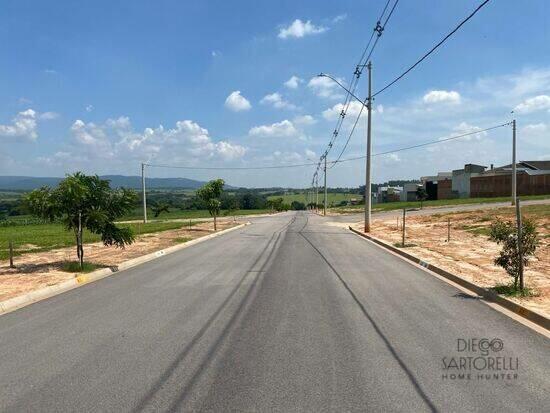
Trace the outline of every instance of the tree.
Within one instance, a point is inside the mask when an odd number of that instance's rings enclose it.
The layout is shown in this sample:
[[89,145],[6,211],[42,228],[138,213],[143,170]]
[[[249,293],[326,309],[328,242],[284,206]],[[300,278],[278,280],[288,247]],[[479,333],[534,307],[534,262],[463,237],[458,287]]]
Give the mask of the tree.
[[165,212],[168,213],[169,211],[169,205],[166,203],[162,202],[152,206],[152,208],[151,208],[155,218],[159,217],[161,213]]
[[233,195],[227,202],[227,206],[225,214],[226,216],[230,216],[233,215],[233,221],[236,221],[235,212],[239,209],[239,205],[237,199]]
[[120,228],[115,225],[114,221],[132,210],[138,198],[135,191],[124,189],[114,190],[110,188],[109,181],[100,179],[97,175],[91,176],[78,172],[72,175],[68,175],[54,190],[47,186],[33,191],[24,199],[31,213],[39,217],[50,221],[61,220],[67,229],[74,231],[77,249],[77,255],[82,269],[84,257],[83,244],[83,229],[87,228],[90,232],[101,235],[104,246],[110,246],[123,247],[134,242],[134,235],[130,228]]
[[498,256],[494,261],[495,265],[501,266],[514,280],[514,290],[518,290],[518,280],[520,273],[520,264],[522,258],[524,267],[528,265],[529,257],[535,254],[538,242],[535,224],[529,220],[525,220],[522,224],[521,248],[523,253],[521,259],[518,248],[518,238],[517,227],[513,222],[507,221],[503,221],[497,218],[490,226],[490,239],[503,246]]
[[217,179],[208,182],[202,187],[197,190],[197,195],[200,199],[204,201],[208,210],[210,214],[214,219],[214,230],[217,231],[217,217],[220,213],[221,203],[220,198],[222,194],[225,183],[223,179]]
[[416,192],[416,196],[417,200],[419,200],[421,204],[421,208],[422,210],[423,203],[427,198],[427,193],[424,187],[425,186],[418,186]]
[[305,210],[306,208],[305,204],[299,201],[293,200],[290,206],[290,208],[293,210]]

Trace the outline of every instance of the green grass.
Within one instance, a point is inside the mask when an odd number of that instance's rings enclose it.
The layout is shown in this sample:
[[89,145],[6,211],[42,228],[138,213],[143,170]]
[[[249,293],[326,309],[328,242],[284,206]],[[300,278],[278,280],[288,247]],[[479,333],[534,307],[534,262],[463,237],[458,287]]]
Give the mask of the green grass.
[[[0,228],[0,260],[6,260],[9,255],[8,244],[10,240],[14,243],[14,255],[19,255],[28,252],[36,252],[45,251],[58,248],[75,246],[75,237],[73,232],[68,231],[60,224],[38,224],[34,225],[9,226]],[[128,227],[132,229],[135,235],[139,235],[176,229],[189,226],[189,223],[177,222],[152,222],[145,224],[141,223],[121,224],[120,227]],[[100,236],[84,230],[84,242],[87,243],[101,241]],[[192,222],[191,225],[195,225],[200,222]]]
[[490,289],[499,294],[511,297],[535,297],[539,295],[539,294],[530,288],[526,287],[525,286],[523,290],[515,289],[513,283],[509,284],[503,285],[497,285]]
[[64,262],[61,267],[63,271],[75,273],[79,272],[86,273],[91,272],[95,270],[100,268],[104,268],[104,266],[99,265],[87,262],[83,262],[83,267],[81,270],[79,262],[75,261],[67,261],[69,262]]
[[179,243],[184,243],[189,241],[193,239],[189,237],[178,237],[174,239],[174,242]]
[[[167,213],[162,213],[159,217],[155,218],[153,213],[148,207],[148,219],[153,220],[189,219],[198,218],[210,218],[211,216],[207,210],[186,210],[172,209]],[[271,212],[269,209],[258,209],[254,210],[237,210],[231,213],[231,216],[251,215],[260,214]],[[142,209],[136,209],[131,213],[121,218],[120,221],[139,220],[143,218]],[[223,217],[226,211],[222,211],[220,215]]]
[[405,243],[404,247],[402,243],[403,242],[396,242],[392,244],[395,245],[393,246],[400,248],[405,248],[416,247],[417,245],[418,244],[409,243]]
[[[328,205],[330,206],[334,205],[334,206],[338,205],[342,201],[349,201],[353,198],[359,201],[362,199],[362,195],[358,194],[350,193],[328,193],[327,196]],[[283,198],[283,202],[289,204],[295,201],[306,203],[306,197],[305,193],[301,193],[297,194],[275,195],[268,196],[269,201],[270,200],[279,198]],[[319,202],[322,203],[324,198],[324,194],[320,192],[319,195]]]
[[[497,197],[493,198],[467,198],[451,199],[427,201],[423,203],[423,208],[443,206],[449,206],[469,204],[477,204],[486,203],[505,202],[510,201],[510,197]],[[413,209],[420,208],[420,202],[416,201],[412,201],[408,202],[394,202],[374,204],[372,208],[373,211],[387,211],[406,208],[409,209]],[[550,199],[550,195],[536,195],[534,196],[523,196],[519,198],[524,201],[529,200]],[[342,207],[347,210],[352,209],[364,209],[364,205],[358,205],[354,206]],[[338,208],[334,208],[332,212],[338,212]]]

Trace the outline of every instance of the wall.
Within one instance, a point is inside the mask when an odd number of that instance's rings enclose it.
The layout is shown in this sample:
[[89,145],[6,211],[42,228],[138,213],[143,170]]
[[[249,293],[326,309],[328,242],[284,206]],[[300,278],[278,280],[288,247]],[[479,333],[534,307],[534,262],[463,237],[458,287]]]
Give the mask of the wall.
[[[492,197],[507,196],[511,195],[511,173],[504,175],[479,176],[471,178],[470,187],[471,197]],[[517,178],[517,191],[518,195],[539,195],[550,194],[550,174],[538,175],[529,175],[526,173],[518,173]]]
[[445,179],[443,180],[438,180],[437,189],[437,199],[451,199],[453,198],[452,189],[452,180],[450,179]]

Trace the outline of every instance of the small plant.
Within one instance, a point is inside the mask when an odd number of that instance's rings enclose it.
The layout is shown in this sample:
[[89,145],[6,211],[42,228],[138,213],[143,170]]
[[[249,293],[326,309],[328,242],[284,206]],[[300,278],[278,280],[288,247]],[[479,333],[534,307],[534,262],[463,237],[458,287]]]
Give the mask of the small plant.
[[80,262],[76,261],[69,261],[63,263],[61,269],[64,271],[73,273],[80,272],[85,272],[83,273],[91,272],[102,267],[99,265],[87,262],[82,262],[82,268]]
[[498,244],[502,244],[502,249],[498,257],[494,259],[494,264],[503,268],[513,279],[513,286],[514,290],[518,291],[518,281],[520,274],[520,265],[522,259],[524,268],[529,264],[529,258],[535,253],[538,243],[535,223],[529,220],[524,220],[522,224],[522,235],[521,240],[522,258],[520,258],[518,247],[518,238],[517,227],[513,222],[500,220],[498,218],[491,223],[490,230],[490,239]]
[[498,294],[501,294],[506,296],[517,297],[531,297],[538,296],[538,293],[531,289],[526,287],[521,291],[514,286],[514,284],[508,284],[506,285],[497,285],[491,289]]
[[424,186],[418,186],[416,192],[416,197],[418,201],[420,201],[420,207],[422,210],[423,203],[427,198],[428,196]]
[[189,241],[193,239],[189,237],[178,237],[174,239],[174,242],[179,243],[184,243]]

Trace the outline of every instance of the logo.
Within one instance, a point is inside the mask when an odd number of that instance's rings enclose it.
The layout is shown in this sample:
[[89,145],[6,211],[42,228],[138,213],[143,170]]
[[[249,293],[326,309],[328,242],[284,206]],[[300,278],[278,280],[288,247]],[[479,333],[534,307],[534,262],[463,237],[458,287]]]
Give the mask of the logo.
[[519,358],[506,354],[504,342],[501,338],[458,338],[454,347],[454,355],[442,357],[442,380],[450,381],[463,380],[483,380],[488,381],[493,380],[506,381],[517,380],[519,376]]

